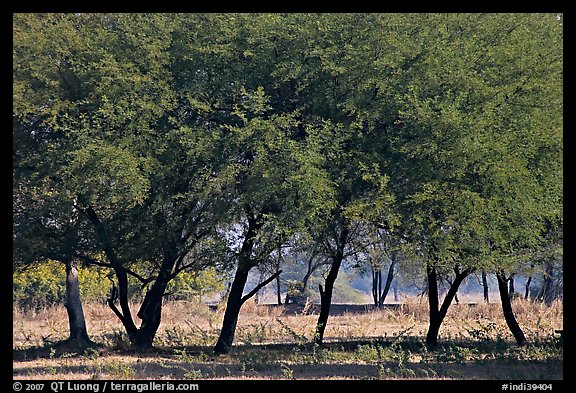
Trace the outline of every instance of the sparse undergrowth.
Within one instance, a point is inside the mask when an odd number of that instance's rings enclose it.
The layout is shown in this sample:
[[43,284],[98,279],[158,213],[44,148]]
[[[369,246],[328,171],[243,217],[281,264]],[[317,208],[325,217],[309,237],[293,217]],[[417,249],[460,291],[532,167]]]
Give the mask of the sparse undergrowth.
[[563,351],[552,331],[562,327],[562,303],[548,307],[542,304],[516,300],[514,305],[519,319],[531,343],[523,348],[515,346],[501,315],[498,304],[461,305],[451,308],[440,337],[441,345],[433,352],[426,350],[422,337],[426,329],[426,306],[413,299],[398,308],[332,315],[326,333],[327,343],[323,348],[310,344],[316,316],[291,313],[281,307],[267,307],[250,304],[243,310],[237,333],[236,344],[231,354],[216,357],[212,355],[212,347],[217,337],[222,315],[203,305],[184,302],[166,303],[162,325],[153,350],[138,352],[131,349],[121,328],[103,305],[87,304],[86,310],[89,333],[98,346],[73,352],[57,343],[65,338],[66,324],[65,311],[59,308],[41,310],[31,315],[14,310],[14,378],[149,379],[250,378],[298,379],[308,378],[389,379],[562,379]]

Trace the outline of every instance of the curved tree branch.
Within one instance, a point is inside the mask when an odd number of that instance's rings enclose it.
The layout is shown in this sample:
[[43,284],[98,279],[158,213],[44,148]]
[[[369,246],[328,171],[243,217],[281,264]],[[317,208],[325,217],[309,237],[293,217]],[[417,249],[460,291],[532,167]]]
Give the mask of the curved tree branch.
[[259,284],[251,291],[248,294],[241,298],[241,304],[245,303],[248,299],[255,295],[260,289],[272,281],[282,273],[282,270],[279,270],[267,279],[261,283]]

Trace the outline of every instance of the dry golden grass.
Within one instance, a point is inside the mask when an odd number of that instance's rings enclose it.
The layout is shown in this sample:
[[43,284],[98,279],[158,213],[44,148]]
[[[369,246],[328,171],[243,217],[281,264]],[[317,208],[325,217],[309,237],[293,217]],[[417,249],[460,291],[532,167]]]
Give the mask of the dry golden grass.
[[[39,358],[28,355],[33,347],[51,348],[52,343],[67,339],[68,323],[64,307],[55,307],[27,313],[15,308],[13,312],[13,347],[16,359],[13,365],[15,377],[40,379],[113,378],[193,379],[198,378],[406,378],[512,378],[562,378],[562,354],[549,345],[555,330],[563,327],[563,304],[557,301],[551,306],[515,298],[513,305],[516,316],[529,341],[546,343],[540,347],[527,350],[515,347],[501,312],[500,304],[452,305],[440,331],[440,341],[446,343],[478,343],[445,349],[433,358],[423,349],[422,338],[426,333],[428,321],[428,306],[425,298],[411,297],[393,308],[373,309],[369,307],[349,306],[349,312],[335,306],[325,332],[326,348],[321,351],[309,345],[313,337],[317,315],[280,306],[264,306],[249,302],[242,308],[235,339],[235,349],[231,354],[215,358],[210,354],[222,323],[223,309],[211,310],[208,306],[192,302],[167,302],[163,308],[162,322],[155,341],[156,350],[150,353],[136,353],[130,350],[122,325],[105,304],[86,304],[84,308],[89,334],[94,341],[102,345],[101,349],[83,354],[52,353]],[[408,347],[391,350],[384,348],[391,343],[400,343],[406,340]],[[480,367],[471,367],[467,362],[489,362]],[[493,348],[503,353],[504,360],[500,363]],[[493,342],[504,342],[504,347],[494,347]],[[405,353],[404,358],[397,358],[397,353]]]
[[[406,336],[424,337],[428,326],[428,306],[425,298],[405,298],[405,303],[392,308],[370,309],[365,312],[347,312],[331,315],[325,333],[326,340],[393,337],[402,332]],[[238,343],[284,343],[312,339],[318,315],[289,312],[282,306],[257,305],[249,301],[242,308],[237,328],[236,339]],[[162,323],[156,338],[156,345],[164,346],[177,345],[212,345],[217,338],[223,317],[223,310],[212,311],[206,305],[182,301],[166,303],[163,309]],[[486,339],[497,339],[512,340],[498,303],[487,304],[483,302],[474,305],[460,304],[451,306],[440,331],[440,339],[459,339],[476,338],[474,334],[483,334]],[[24,349],[62,340],[67,337],[68,323],[65,307],[59,306],[26,313],[16,308],[13,309],[13,349]],[[556,301],[552,306],[516,298],[513,305],[516,316],[529,341],[546,339],[554,334],[554,330],[563,328],[563,309],[561,301]],[[117,344],[124,334],[122,325],[105,304],[85,304],[84,309],[89,333],[94,341],[107,345]],[[138,309],[133,305],[133,312]]]

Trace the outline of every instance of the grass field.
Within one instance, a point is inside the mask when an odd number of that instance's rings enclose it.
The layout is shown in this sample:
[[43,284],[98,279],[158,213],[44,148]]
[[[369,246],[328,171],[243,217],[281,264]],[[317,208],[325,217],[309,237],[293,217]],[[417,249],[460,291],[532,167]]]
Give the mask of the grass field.
[[378,310],[367,306],[338,305],[334,307],[325,332],[326,345],[321,348],[311,344],[317,316],[313,307],[299,308],[248,304],[242,309],[233,350],[230,354],[216,357],[211,350],[217,338],[223,314],[223,309],[212,310],[205,305],[189,302],[169,302],[164,307],[162,323],[155,342],[155,348],[144,352],[136,352],[130,348],[120,323],[106,306],[101,304],[85,304],[85,312],[90,336],[97,346],[79,354],[57,343],[67,337],[68,323],[64,307],[56,307],[25,313],[17,309],[13,310],[13,374],[15,379],[505,379],[562,379],[563,351],[553,330],[563,328],[563,310],[561,301],[549,306],[520,299],[514,301],[516,316],[531,344],[521,348],[515,345],[502,316],[499,304],[452,305],[440,332],[440,346],[437,351],[429,352],[422,342],[427,328],[428,310],[425,298],[406,298],[403,304]]

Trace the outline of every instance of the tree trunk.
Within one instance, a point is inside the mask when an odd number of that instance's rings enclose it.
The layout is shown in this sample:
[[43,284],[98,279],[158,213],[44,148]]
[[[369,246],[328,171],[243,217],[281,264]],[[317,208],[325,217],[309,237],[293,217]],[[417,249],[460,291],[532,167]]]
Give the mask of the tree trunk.
[[439,302],[437,279],[437,273],[435,267],[428,265],[427,267],[428,289],[428,293],[430,312],[430,320],[429,327],[426,338],[426,345],[431,349],[436,348],[438,343],[438,334],[442,323],[447,313],[448,309],[455,297],[459,287],[462,282],[472,271],[471,269],[467,269],[460,273],[456,267],[455,270],[456,276],[449,289],[440,308],[438,308]]
[[138,313],[138,317],[142,320],[140,327],[137,331],[136,336],[134,341],[134,345],[139,348],[152,348],[154,338],[161,322],[162,307],[163,299],[167,283],[164,278],[159,277],[154,283],[152,287],[146,294],[144,300]]
[[[161,320],[162,303],[166,288],[176,261],[176,256],[165,256],[158,275],[152,286],[145,296],[137,315],[142,321],[140,328],[137,328],[132,318],[128,302],[128,283],[127,272],[123,267],[115,268],[116,275],[118,280],[118,289],[113,285],[111,297],[108,300],[108,304],[123,324],[127,332],[130,341],[135,347],[142,348],[148,348],[152,347],[153,341],[159,327]],[[116,306],[115,301],[118,294],[121,308],[121,312]]]
[[553,283],[554,285],[554,268],[551,263],[547,263],[546,266],[543,285],[542,289],[541,300],[549,305],[553,302],[554,298]]
[[514,278],[515,274],[514,273],[510,275],[509,282],[509,295],[511,300],[513,300],[515,292]]
[[242,303],[242,296],[248,276],[249,269],[245,268],[243,269],[239,267],[234,277],[227,302],[226,309],[220,334],[214,350],[215,354],[224,354],[229,353],[233,343],[236,328],[239,314]]
[[426,341],[426,346],[433,348],[437,347],[437,338],[441,322],[439,319],[439,298],[437,282],[437,275],[435,267],[428,265],[427,268],[428,293],[429,313],[429,327],[427,332]]
[[394,297],[394,301],[397,302],[398,302],[399,298],[398,300],[398,288],[397,281],[393,286]]
[[66,262],[66,282],[65,303],[65,307],[67,311],[69,322],[70,332],[68,340],[71,341],[75,341],[79,344],[91,343],[87,331],[80,295],[80,290],[78,278],[78,268],[77,263],[73,258],[69,258]]
[[227,298],[231,288],[232,283],[231,281],[227,281],[226,286],[226,290],[225,288],[224,292],[222,296],[222,299]]
[[314,270],[312,264],[314,256],[313,256],[309,258],[308,262],[307,271],[303,279],[302,284],[303,282],[302,291],[303,295],[306,293],[308,285],[309,280]]
[[134,346],[138,348],[151,348],[153,345],[153,341],[159,327],[161,320],[161,315],[163,296],[166,285],[159,285],[158,287],[149,289],[145,297],[146,308],[145,309],[145,316],[141,317],[142,321],[140,327],[137,331],[134,342]]
[[248,228],[240,251],[238,257],[238,267],[231,286],[221,330],[218,340],[214,348],[215,354],[225,354],[230,352],[233,342],[240,309],[243,303],[242,296],[250,269],[255,265],[252,259],[252,252],[257,234],[264,223],[260,216],[248,218]]
[[[164,251],[163,259],[157,277],[149,290],[146,294],[137,315],[142,321],[140,328],[137,328],[132,317],[128,299],[128,278],[127,271],[116,254],[109,237],[103,225],[95,211],[90,207],[85,210],[89,220],[93,223],[104,251],[114,269],[118,282],[118,289],[113,285],[111,296],[108,300],[108,305],[124,325],[130,341],[133,345],[139,348],[147,348],[152,347],[153,341],[159,327],[161,320],[162,303],[166,288],[169,282],[178,257],[174,252],[174,245],[168,245]],[[120,310],[116,307],[115,302],[117,296],[120,304]]]
[[485,270],[482,270],[482,283],[483,287],[484,301],[487,303],[489,303],[489,289],[487,280],[487,276]]
[[378,294],[379,296],[378,281],[378,272],[377,267],[373,266],[371,267],[372,273],[372,291],[371,289],[374,305],[377,307],[379,303]]
[[522,346],[526,343],[526,339],[523,332],[515,318],[512,308],[510,298],[509,289],[507,285],[507,281],[504,272],[501,272],[496,275],[498,282],[499,290],[502,306],[503,313],[507,324],[511,332],[515,338],[518,345]]
[[396,262],[395,258],[391,263],[389,268],[387,277],[384,289],[381,293],[378,306],[381,307],[384,305],[385,299],[390,289],[394,276],[394,270]]
[[161,322],[163,300],[167,286],[171,278],[170,278],[178,257],[170,252],[166,252],[159,270],[158,275],[152,286],[146,294],[137,315],[142,321],[140,327],[137,331],[136,336],[134,341],[134,345],[139,348],[151,348],[153,345],[153,341]]
[[279,275],[276,279],[276,283],[277,289],[276,287],[277,299],[277,303],[278,305],[282,305],[281,292],[281,284]]
[[[118,281],[118,288],[113,284],[110,297],[107,302],[109,306],[120,320],[125,328],[130,341],[134,343],[136,339],[137,329],[132,317],[128,300],[128,279],[126,270],[117,255],[112,245],[111,241],[105,228],[94,209],[89,206],[84,212],[94,227],[103,251],[113,267],[116,276]],[[121,310],[118,310],[114,302],[118,296]]]
[[524,298],[526,301],[529,297],[530,289],[530,285],[532,280],[532,276],[529,276],[527,281],[525,285],[525,293]]
[[135,343],[138,328],[136,326],[132,318],[131,312],[128,300],[128,279],[126,271],[123,267],[114,268],[118,283],[118,297],[121,309],[121,314],[114,304],[113,295],[108,301],[109,307],[114,311],[121,321],[127,333],[131,343]]
[[382,268],[378,269],[378,275],[377,294],[377,302],[376,306],[378,306],[380,303],[381,296],[382,290]]
[[331,305],[334,285],[342,262],[344,258],[344,250],[349,231],[345,228],[340,234],[337,244],[337,251],[333,258],[332,264],[328,275],[325,280],[325,289],[322,288],[322,285],[319,286],[320,292],[321,306],[314,337],[315,343],[319,345],[323,344],[324,333],[328,319]]
[[323,345],[323,338],[326,325],[328,320],[333,292],[334,283],[337,277],[340,266],[341,266],[342,258],[335,257],[331,266],[330,271],[325,281],[325,289],[322,288],[322,285],[319,285],[321,303],[321,307],[314,338],[315,343],[319,345]]

